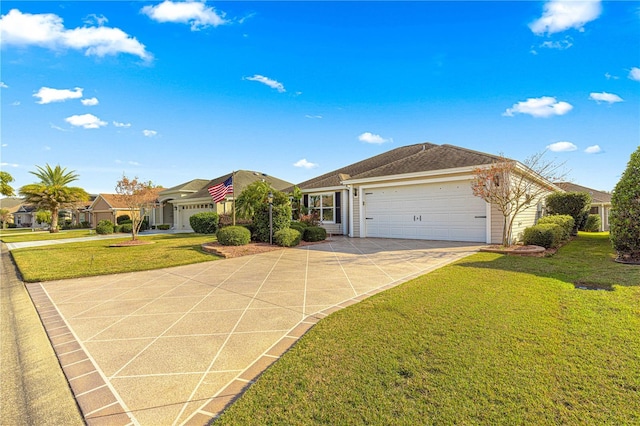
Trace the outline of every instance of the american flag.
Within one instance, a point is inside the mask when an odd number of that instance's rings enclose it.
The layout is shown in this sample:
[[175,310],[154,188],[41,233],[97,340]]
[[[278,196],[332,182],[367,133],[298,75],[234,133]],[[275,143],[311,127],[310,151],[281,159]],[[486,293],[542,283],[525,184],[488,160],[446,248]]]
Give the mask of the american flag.
[[225,180],[224,182],[208,188],[208,192],[212,197],[214,202],[217,203],[221,201],[229,194],[233,194],[233,181],[232,176]]

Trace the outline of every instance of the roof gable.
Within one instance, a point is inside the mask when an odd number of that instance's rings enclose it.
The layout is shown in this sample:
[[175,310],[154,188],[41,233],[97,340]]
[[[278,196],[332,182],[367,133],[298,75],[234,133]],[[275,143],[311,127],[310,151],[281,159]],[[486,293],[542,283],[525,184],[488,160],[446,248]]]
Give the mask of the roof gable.
[[281,191],[292,186],[293,184],[275,177],[259,172],[244,170],[238,170],[238,171],[224,175],[209,181],[198,191],[181,199],[175,201],[180,201],[194,199],[206,198],[210,199],[212,197],[208,192],[208,188],[224,182],[233,175],[235,179],[233,183],[235,194],[239,194],[250,184],[258,180],[262,180],[270,184],[275,189]]

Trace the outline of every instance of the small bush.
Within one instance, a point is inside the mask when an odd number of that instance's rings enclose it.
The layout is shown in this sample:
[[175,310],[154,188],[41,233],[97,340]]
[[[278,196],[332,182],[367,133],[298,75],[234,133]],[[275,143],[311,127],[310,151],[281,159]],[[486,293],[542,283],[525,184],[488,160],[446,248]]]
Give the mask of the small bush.
[[289,226],[292,229],[299,231],[303,236],[304,230],[309,226],[301,222],[291,222]]
[[172,225],[166,224],[161,224],[156,226],[156,228],[159,230],[169,230],[171,226]]
[[13,223],[7,223],[7,228],[8,228],[12,229],[17,228],[17,224]]
[[305,229],[303,235],[303,240],[307,242],[311,242],[322,241],[326,239],[327,233],[325,229],[321,227],[317,226],[310,226]]
[[122,229],[122,225],[114,225],[114,231],[112,232],[116,233],[120,233],[123,232]]
[[203,212],[192,215],[189,219],[190,225],[194,232],[201,234],[215,234],[218,229],[219,217],[217,213],[213,212]]
[[241,226],[226,226],[218,231],[216,235],[218,242],[223,245],[230,246],[234,246],[245,245],[249,243],[251,239],[251,234],[249,230],[245,227]]
[[116,218],[116,223],[119,225],[121,225],[127,222],[128,220],[128,223],[132,223],[131,218],[129,215],[121,215]]
[[568,240],[572,233],[574,228],[575,222],[573,217],[569,215],[552,215],[550,216],[544,216],[538,220],[538,224],[556,224],[562,227],[564,231],[562,237],[563,240]]
[[90,222],[86,221],[82,221],[81,223],[81,227],[85,229],[90,228],[91,226]]
[[278,246],[285,247],[292,247],[297,246],[300,242],[301,238],[301,234],[298,230],[290,228],[286,228],[278,231],[274,234],[274,241]]
[[586,221],[592,199],[591,195],[585,192],[574,192],[564,193],[556,192],[546,197],[546,201],[547,211],[552,215],[569,215],[574,218],[574,226],[572,231],[572,235],[577,235],[577,231],[584,225],[584,221]]
[[134,223],[131,221],[133,220],[127,219],[123,220],[119,220],[117,221],[118,223],[116,224],[121,225],[130,224]]
[[133,225],[130,223],[123,223],[121,226],[121,232],[124,233],[131,233],[132,231]]
[[96,227],[96,233],[101,235],[110,234],[114,232],[114,224],[109,220],[102,220],[100,221],[99,221]]
[[600,231],[601,223],[601,219],[599,215],[597,214],[590,214],[588,217],[586,222],[584,226],[581,230],[587,232],[598,232]]
[[524,230],[523,241],[524,245],[534,245],[541,246],[545,248],[555,248],[559,247],[563,239],[562,238],[565,232],[563,228],[559,225],[551,223],[540,224],[529,227]]

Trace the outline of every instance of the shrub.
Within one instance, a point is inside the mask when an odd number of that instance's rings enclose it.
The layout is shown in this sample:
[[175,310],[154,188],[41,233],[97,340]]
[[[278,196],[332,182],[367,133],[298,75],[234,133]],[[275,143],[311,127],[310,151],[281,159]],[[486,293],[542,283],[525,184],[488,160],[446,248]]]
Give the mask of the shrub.
[[292,229],[294,229],[300,232],[301,235],[303,235],[304,231],[308,226],[307,225],[302,223],[303,222],[291,222],[289,226]]
[[133,226],[132,223],[124,223],[121,225],[121,231],[119,232],[126,233],[131,233],[132,231]]
[[300,222],[308,226],[317,226],[319,223],[319,216],[317,211],[312,211],[312,212],[308,214],[304,214],[300,215]]
[[586,220],[592,199],[590,194],[583,192],[572,192],[566,193],[556,192],[546,197],[546,204],[549,214],[554,215],[568,215],[574,218],[574,226],[571,235],[577,235],[577,231],[583,226]]
[[538,220],[538,224],[556,224],[562,227],[564,231],[562,237],[563,240],[568,240],[573,232],[575,222],[572,216],[566,215],[553,215],[549,216],[544,216]]
[[586,222],[584,226],[581,230],[587,232],[596,232],[600,231],[601,223],[601,219],[599,215],[597,214],[590,214],[588,217]]
[[7,223],[7,228],[14,229],[12,228],[17,228],[17,224],[13,223]]
[[217,213],[213,212],[203,212],[192,215],[189,219],[190,225],[194,232],[201,234],[215,234],[218,229],[219,217]]
[[102,220],[100,221],[99,221],[96,227],[96,233],[99,234],[110,234],[114,232],[114,224],[109,220]]
[[118,225],[132,224],[133,223],[132,220],[128,219],[126,219],[124,220],[118,221]]
[[311,242],[322,241],[326,239],[327,233],[325,229],[321,227],[317,226],[310,226],[305,229],[303,235],[303,240],[307,242]]
[[156,228],[159,230],[169,230],[171,226],[172,225],[166,224],[161,224],[156,226]]
[[124,225],[114,225],[114,231],[112,232],[116,233],[120,233],[124,231],[122,231],[122,226]]
[[565,231],[560,225],[550,223],[546,224],[539,224],[529,227],[524,230],[523,241],[524,245],[535,245],[547,248],[555,248],[559,247],[562,241],[562,237]]
[[286,247],[290,247],[297,246],[300,242],[301,238],[301,234],[298,230],[290,228],[286,228],[278,231],[274,234],[274,242],[279,246]]
[[116,223],[119,225],[121,225],[127,222],[128,220],[128,223],[132,223],[131,218],[129,215],[121,215],[116,218]]
[[91,226],[90,222],[86,221],[82,221],[81,223],[81,227],[87,229],[85,228],[90,228]]
[[612,208],[609,221],[610,225],[610,238],[617,253],[619,261],[628,262],[640,262],[640,147],[632,154],[628,164],[620,180],[616,185],[612,194]]
[[250,231],[246,228],[242,226],[227,226],[217,231],[216,235],[217,239],[220,244],[230,246],[234,246],[245,245],[249,243],[251,239],[251,235]]
[[[256,240],[264,242],[269,242],[269,211],[268,206],[264,206],[264,207],[255,212],[253,223],[255,227],[255,236]],[[273,234],[279,231],[279,230],[289,228],[291,221],[291,208],[289,204],[272,205],[272,207],[272,214]]]

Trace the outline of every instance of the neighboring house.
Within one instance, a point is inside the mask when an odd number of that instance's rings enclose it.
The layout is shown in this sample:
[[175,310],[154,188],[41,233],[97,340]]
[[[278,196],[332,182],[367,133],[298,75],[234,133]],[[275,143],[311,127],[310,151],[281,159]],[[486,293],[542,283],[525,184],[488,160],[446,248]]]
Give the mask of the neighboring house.
[[41,227],[43,224],[38,224],[35,217],[37,209],[32,205],[22,204],[13,212],[13,220],[17,227],[22,228],[34,228]]
[[179,200],[194,194],[204,188],[205,188],[209,180],[201,179],[195,179],[179,185],[160,191],[158,196],[158,200],[162,207],[162,213],[163,223],[171,225],[171,227],[176,228],[175,223],[175,213],[178,209],[171,203],[175,200]]
[[[160,200],[173,206],[173,229],[191,231],[192,229],[188,218],[197,213],[214,211],[219,214],[232,214],[234,196],[236,197],[250,184],[259,180],[267,182],[276,190],[280,191],[291,187],[293,184],[260,172],[240,170],[233,173],[229,173],[209,181],[203,181],[198,179],[162,191],[159,195]],[[233,176],[234,193],[229,195],[226,199],[218,203],[214,203],[207,189],[223,182]],[[195,190],[198,185],[201,185],[199,189]]]
[[[311,211],[317,212],[323,227],[331,234],[341,234],[353,237],[373,237],[501,243],[502,235],[503,217],[496,207],[473,195],[471,187],[474,169],[500,161],[501,157],[449,145],[437,145],[429,143],[422,143],[398,148],[330,172],[297,185],[303,192],[303,203]],[[515,218],[512,236],[517,239],[525,228],[534,224],[537,216],[541,215],[543,196]],[[539,184],[556,189],[550,182],[540,180]],[[528,169],[520,164],[519,169],[528,177]]]
[[23,203],[23,199],[16,197],[4,197],[0,199],[0,209],[4,209],[8,210],[10,216],[6,223],[15,223],[14,213],[20,208]]
[[[88,209],[91,221],[91,227],[95,228],[98,223],[102,220],[108,220],[115,224],[118,217],[126,215],[131,216],[130,209],[123,200],[122,196],[118,194],[99,194],[91,204]],[[163,210],[161,205],[156,202],[156,206],[149,211],[143,212],[144,216],[148,218],[149,224],[151,226],[165,223],[162,216]],[[164,188],[154,188],[154,190],[157,196]]]
[[92,224],[92,214],[90,209],[91,205],[98,196],[94,194],[91,194],[88,201],[84,204],[79,206],[75,209],[71,210],[66,210],[68,217],[72,221],[72,225],[77,226],[81,225],[84,222]]
[[579,185],[567,182],[561,182],[556,185],[566,192],[584,192],[590,194],[592,198],[590,214],[596,214],[600,216],[601,222],[600,231],[609,231],[609,216],[611,208],[611,194],[606,192],[596,190]]

